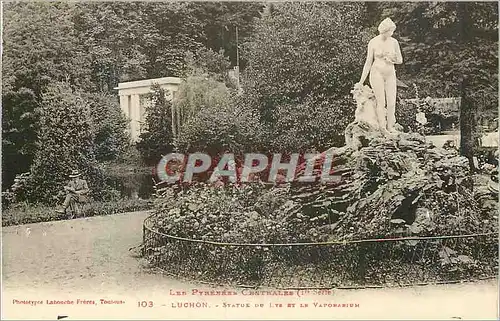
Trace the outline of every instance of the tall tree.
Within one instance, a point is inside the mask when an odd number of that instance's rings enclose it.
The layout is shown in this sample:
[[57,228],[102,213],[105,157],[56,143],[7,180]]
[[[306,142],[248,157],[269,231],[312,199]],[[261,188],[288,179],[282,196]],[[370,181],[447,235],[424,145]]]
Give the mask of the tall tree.
[[[254,30],[256,18],[260,17],[264,7],[264,3],[254,2],[216,2],[196,3],[194,2],[190,4],[194,11],[194,16],[203,24],[204,36],[203,44],[208,48],[218,52],[222,50],[230,60],[233,66],[237,66],[237,43],[242,44],[251,36]],[[245,58],[240,57],[240,65],[245,66],[246,62]],[[238,30],[238,39],[236,39],[236,27]]]
[[[245,45],[243,54],[249,63],[244,75],[245,93],[249,104],[259,109],[262,120],[272,128],[269,137],[277,137],[274,146],[287,146],[291,149],[306,146],[321,148],[335,144],[342,144],[343,131],[349,122],[353,120],[354,108],[350,94],[352,87],[358,80],[366,54],[366,46],[369,40],[362,27],[364,8],[362,4],[353,3],[299,2],[275,4],[258,22],[255,28],[255,32]],[[317,134],[314,138],[302,136],[306,131]],[[328,116],[327,126],[316,128],[315,124],[323,124]],[[286,135],[293,140],[283,144]],[[321,105],[328,110],[324,112],[317,107]]]
[[362,5],[353,3],[284,3],[276,5],[272,15],[263,17],[256,26],[256,32],[245,46],[244,54],[250,63],[246,76],[248,80],[247,87],[258,94],[260,102],[264,103],[263,108],[270,108],[273,103],[301,100],[311,95],[318,97],[325,96],[336,98],[348,96],[352,85],[356,82],[365,55],[366,39],[361,28]]
[[36,133],[38,129],[38,115],[36,111],[41,101],[41,94],[52,81],[65,81],[82,89],[91,87],[89,76],[89,61],[73,29],[72,17],[74,6],[68,3],[59,3],[21,2],[4,4],[3,47],[2,142],[3,148],[2,167],[9,170],[2,170],[2,184],[4,188],[12,183],[15,173],[27,171],[34,157]]
[[92,80],[97,90],[112,92],[114,87],[121,81],[136,80],[146,77],[146,66],[149,62],[143,51],[144,44],[150,41],[147,36],[150,29],[141,3],[82,3],[76,3],[76,9],[73,18],[76,33],[91,60]]

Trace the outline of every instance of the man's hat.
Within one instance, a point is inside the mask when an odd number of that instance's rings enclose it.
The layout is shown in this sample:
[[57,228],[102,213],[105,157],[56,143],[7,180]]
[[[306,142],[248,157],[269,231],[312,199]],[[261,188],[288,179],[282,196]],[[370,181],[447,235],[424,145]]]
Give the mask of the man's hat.
[[69,176],[71,178],[75,178],[80,176],[81,175],[78,170],[73,170]]

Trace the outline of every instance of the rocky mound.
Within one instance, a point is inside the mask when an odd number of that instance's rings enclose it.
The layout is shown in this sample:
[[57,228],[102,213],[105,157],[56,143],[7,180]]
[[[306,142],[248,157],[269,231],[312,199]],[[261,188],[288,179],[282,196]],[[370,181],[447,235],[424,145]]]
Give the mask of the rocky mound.
[[[481,197],[475,197],[474,183],[468,169],[468,162],[454,151],[436,148],[419,135],[402,133],[386,137],[368,132],[356,138],[359,144],[329,150],[333,155],[333,171],[342,178],[338,182],[325,184],[313,183],[307,185],[295,183],[266,188],[258,183],[222,188],[216,188],[201,184],[180,192],[164,189],[156,201],[153,229],[166,234],[193,239],[227,243],[280,243],[350,241],[362,239],[462,235],[493,233],[498,231],[497,203],[494,195],[481,192]],[[394,247],[371,256],[366,253],[376,253],[358,245],[355,249],[329,250],[293,247],[243,247],[197,245],[182,245],[183,251],[189,247],[203,262],[232,262],[233,269],[214,269],[197,261],[196,273],[226,280],[271,280],[270,275],[279,270],[281,276],[300,266],[293,274],[310,280],[330,269],[317,270],[318,266],[348,270],[347,266],[360,265],[360,258],[387,262],[387,267],[394,265]],[[484,239],[471,239],[467,242],[443,243],[436,242],[422,250],[433,252],[427,264],[438,269],[445,265],[456,268],[456,264],[467,266],[467,273],[475,269],[484,275],[486,265],[489,272],[498,264],[495,241],[497,237],[493,235],[486,245]],[[174,242],[161,249],[161,243],[154,252],[156,256],[174,255],[179,249],[179,242]],[[478,268],[478,250],[483,245],[488,248],[488,260]],[[419,241],[415,240],[405,245],[411,247],[399,251],[415,253]],[[379,270],[372,270],[373,275],[387,275]],[[401,270],[399,275],[408,275],[408,270]],[[342,263],[332,258],[342,256]],[[322,164],[317,160],[317,171]],[[415,264],[414,259],[405,263]],[[305,271],[304,263],[309,266]]]
[[[163,232],[174,235],[215,241],[238,242],[309,242],[384,237],[399,235],[449,235],[483,233],[495,231],[497,226],[492,220],[493,210],[490,205],[484,209],[474,196],[473,181],[469,173],[467,160],[453,151],[434,147],[418,134],[400,134],[394,137],[373,139],[368,145],[357,150],[349,148],[333,148],[327,152],[334,153],[333,172],[341,177],[340,182],[323,184],[318,182],[306,185],[299,183],[284,184],[267,189],[258,183],[228,188],[215,188],[202,184],[194,186],[175,195],[171,191],[157,200],[158,227]],[[247,238],[245,231],[255,225],[259,226],[256,233],[250,232]],[[259,228],[267,225],[273,227],[270,231]],[[317,171],[322,166],[318,161]]]

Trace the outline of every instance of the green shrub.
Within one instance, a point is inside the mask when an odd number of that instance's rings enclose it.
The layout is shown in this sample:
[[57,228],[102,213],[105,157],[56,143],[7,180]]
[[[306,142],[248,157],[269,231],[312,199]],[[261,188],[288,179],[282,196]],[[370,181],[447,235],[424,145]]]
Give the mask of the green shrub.
[[228,150],[235,152],[240,152],[250,150],[255,151],[262,142],[263,130],[260,124],[258,115],[253,108],[247,107],[238,96],[234,95],[223,83],[211,78],[200,76],[190,76],[181,85],[175,99],[174,104],[180,115],[180,120],[176,126],[178,129],[175,143],[177,151],[184,152],[207,152],[212,155]]
[[136,164],[131,164],[109,163],[102,167],[110,186],[112,186],[114,190],[108,192],[109,200],[113,200],[117,198],[126,197],[133,197],[137,196],[142,197],[149,197],[153,192],[153,176],[151,167],[143,166],[139,166]]
[[173,147],[172,118],[172,103],[166,99],[166,94],[164,90],[157,85],[152,86],[151,103],[146,108],[145,131],[140,136],[140,140],[136,145],[137,148],[143,160],[148,164],[156,163],[162,156],[172,151]]
[[25,200],[29,191],[29,186],[28,185],[30,181],[30,174],[31,173],[27,172],[16,175],[14,182],[5,192],[2,192],[2,208],[4,209],[12,204],[17,202],[21,200]]
[[207,152],[211,155],[215,155],[228,150],[237,153],[245,151],[256,151],[260,149],[259,144],[261,144],[260,138],[264,134],[261,126],[258,120],[258,116],[252,111],[236,103],[232,104],[216,105],[203,107],[197,114],[192,117],[184,124],[176,142],[178,150],[182,152]]
[[126,153],[130,146],[130,138],[127,129],[127,121],[121,110],[116,97],[108,94],[100,93],[91,93],[83,96],[87,101],[92,112],[90,114],[92,120],[94,136],[94,153],[97,161],[107,161],[119,159]]
[[90,106],[80,93],[76,92],[66,83],[55,83],[48,87],[42,96],[42,102],[39,110],[40,118],[40,130],[38,134],[36,155],[30,170],[31,175],[27,187],[27,199],[32,202],[54,203],[53,195],[62,189],[68,179],[68,175],[72,169],[78,169],[83,172],[84,177],[88,180],[93,196],[99,198],[98,192],[104,188],[103,174],[97,169],[93,146],[94,139]]
[[225,106],[229,104],[231,97],[231,93],[224,83],[210,77],[202,75],[190,75],[181,84],[175,96],[174,102],[175,112],[178,113],[177,122],[175,126],[177,130],[177,134],[182,131],[183,124],[191,117],[195,115],[204,108],[209,107]]
[[345,128],[349,122],[355,120],[349,114],[353,115],[355,106],[351,101],[345,99],[330,101],[326,100],[322,101],[307,100],[302,103],[297,104],[293,103],[276,106],[274,114],[272,115],[273,121],[270,137],[270,146],[273,151],[294,153],[314,150],[323,151],[333,146],[342,146],[344,142],[344,131],[338,128]]

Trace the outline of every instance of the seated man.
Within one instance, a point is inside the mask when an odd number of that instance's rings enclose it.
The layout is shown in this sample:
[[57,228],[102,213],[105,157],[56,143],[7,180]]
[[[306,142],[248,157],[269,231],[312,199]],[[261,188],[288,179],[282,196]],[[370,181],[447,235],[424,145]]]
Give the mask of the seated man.
[[78,202],[82,202],[86,200],[89,189],[86,180],[80,178],[81,175],[78,170],[73,170],[69,176],[71,179],[68,184],[64,188],[67,193],[62,209],[56,211],[60,213],[65,213],[67,208],[69,207],[71,203]]

